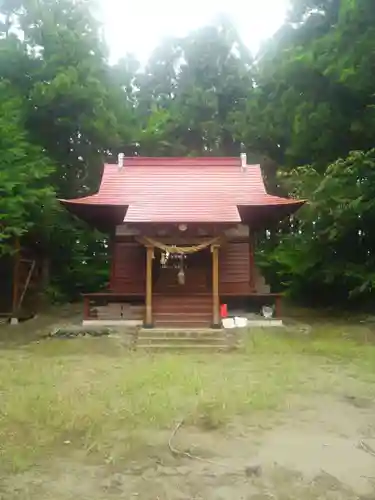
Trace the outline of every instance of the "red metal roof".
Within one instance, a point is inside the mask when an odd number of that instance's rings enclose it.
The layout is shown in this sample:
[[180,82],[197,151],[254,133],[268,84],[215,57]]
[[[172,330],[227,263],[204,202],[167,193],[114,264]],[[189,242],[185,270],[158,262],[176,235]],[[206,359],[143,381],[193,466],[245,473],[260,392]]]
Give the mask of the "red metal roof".
[[177,199],[168,199],[168,206],[161,200],[156,200],[152,203],[130,205],[126,213],[124,220],[126,222],[174,222],[178,221],[182,222],[204,222],[237,223],[241,221],[237,206],[232,204],[224,204],[219,201],[208,205],[205,200],[189,199],[181,200]]
[[291,205],[300,206],[304,202],[267,195],[259,165],[249,165],[242,170],[240,158],[215,158],[211,157],[195,158],[157,158],[133,157],[124,159],[123,167],[113,164],[106,164],[98,193],[84,198],[61,201],[68,204],[107,206],[124,206],[126,210],[124,222],[241,222],[238,207]]

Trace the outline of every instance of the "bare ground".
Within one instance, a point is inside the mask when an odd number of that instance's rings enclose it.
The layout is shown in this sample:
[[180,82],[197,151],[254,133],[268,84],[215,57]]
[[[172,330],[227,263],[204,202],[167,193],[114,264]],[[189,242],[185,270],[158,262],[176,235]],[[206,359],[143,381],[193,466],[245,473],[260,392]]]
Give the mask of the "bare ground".
[[[6,500],[74,500],[132,499],[153,500],[266,500],[270,499],[287,500],[336,500],[375,500],[375,409],[373,369],[359,377],[349,354],[345,362],[318,357],[312,360],[310,351],[302,361],[300,378],[302,387],[297,391],[294,386],[284,392],[282,404],[272,409],[254,409],[254,412],[230,415],[223,425],[206,427],[190,420],[181,425],[173,437],[179,419],[174,414],[168,426],[141,425],[142,442],[147,444],[121,460],[121,448],[128,437],[128,429],[119,426],[115,429],[117,437],[111,443],[111,453],[101,457],[77,446],[67,438],[62,449],[48,450],[43,458],[24,470],[12,473],[3,471],[0,477],[0,498]],[[223,360],[223,370],[231,363],[244,363],[243,356]],[[168,443],[173,435],[172,448],[189,453],[191,458],[171,452]],[[274,370],[289,353],[282,353],[271,362]],[[216,363],[215,359],[206,355],[205,364]],[[103,374],[104,365],[99,365],[98,377]],[[327,386],[321,383],[324,378],[331,379]],[[96,347],[91,362],[102,362],[95,357]],[[259,372],[258,366],[253,373],[255,378]],[[269,370],[271,366],[265,363],[264,370]],[[306,373],[301,372],[306,361]],[[113,353],[108,359],[113,364]],[[309,363],[319,370],[309,368]],[[40,356],[38,345],[35,353]],[[266,356],[262,350],[258,356]],[[152,358],[152,364],[160,362]],[[68,341],[72,346],[76,340]],[[59,363],[55,354],[54,362]]]
[[[167,444],[170,436],[168,432],[149,433],[150,446],[146,454],[134,461],[115,466],[110,463],[94,464],[77,453],[68,459],[54,459],[49,463],[29,471],[4,478],[1,483],[2,498],[72,500],[78,498],[96,500],[109,499],[180,500],[197,499],[207,500],[238,499],[254,500],[279,499],[336,499],[347,500],[375,498],[375,456],[371,456],[371,448],[375,449],[375,423],[373,402],[368,400],[334,400],[328,397],[309,399],[293,397],[289,404],[289,410],[278,415],[278,424],[268,429],[249,427],[243,422],[227,427],[226,432],[220,431],[202,432],[190,427],[181,427],[172,444],[178,449],[189,450],[190,455],[198,457],[192,459],[171,455]],[[363,443],[369,447],[369,451],[362,448]]]

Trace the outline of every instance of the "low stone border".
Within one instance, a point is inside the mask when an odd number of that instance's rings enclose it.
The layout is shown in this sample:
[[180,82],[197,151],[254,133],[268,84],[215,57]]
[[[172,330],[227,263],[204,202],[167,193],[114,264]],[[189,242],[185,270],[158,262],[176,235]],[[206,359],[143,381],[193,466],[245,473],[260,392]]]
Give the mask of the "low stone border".
[[46,335],[45,334],[45,338],[73,338],[86,336],[97,337],[108,336],[114,333],[114,330],[107,327],[86,327],[79,325],[69,325],[57,327]]

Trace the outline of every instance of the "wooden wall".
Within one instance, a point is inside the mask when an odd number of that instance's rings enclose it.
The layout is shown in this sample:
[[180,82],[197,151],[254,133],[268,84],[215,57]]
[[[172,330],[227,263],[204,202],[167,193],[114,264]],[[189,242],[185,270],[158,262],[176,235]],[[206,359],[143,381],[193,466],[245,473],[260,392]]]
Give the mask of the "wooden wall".
[[234,294],[232,293],[244,294],[250,292],[250,255],[249,257],[250,247],[249,242],[245,241],[231,241],[221,248],[219,252],[219,290],[220,294]]
[[126,240],[118,239],[113,243],[112,258],[110,286],[110,290],[116,293],[143,294],[145,290],[146,253],[145,247],[133,240]]
[[[136,241],[129,239],[117,239],[113,246],[110,291],[132,295],[144,295],[145,289],[146,252],[144,247]],[[254,278],[251,254],[249,241],[242,240],[228,242],[219,250],[219,294],[224,295],[245,295],[254,291],[252,285]],[[207,274],[198,269],[199,271],[199,279],[196,275],[193,284],[187,276],[186,281],[186,287],[190,293],[196,292],[200,293],[205,292],[210,293],[211,283],[204,284],[211,279],[212,262],[209,253],[205,263],[207,267]],[[164,293],[159,284],[166,280],[162,280],[158,277],[159,285],[154,282],[154,292],[159,293]],[[169,270],[159,270],[159,274],[163,272]],[[173,274],[177,272],[172,269]],[[195,274],[191,270],[191,275]]]

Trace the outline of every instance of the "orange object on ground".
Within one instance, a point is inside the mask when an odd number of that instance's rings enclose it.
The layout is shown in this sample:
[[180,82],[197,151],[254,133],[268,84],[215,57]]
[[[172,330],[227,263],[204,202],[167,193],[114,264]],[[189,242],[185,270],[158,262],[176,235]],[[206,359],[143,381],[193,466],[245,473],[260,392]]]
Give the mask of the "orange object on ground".
[[220,308],[220,312],[221,318],[227,318],[228,316],[228,311],[227,304],[221,304]]

